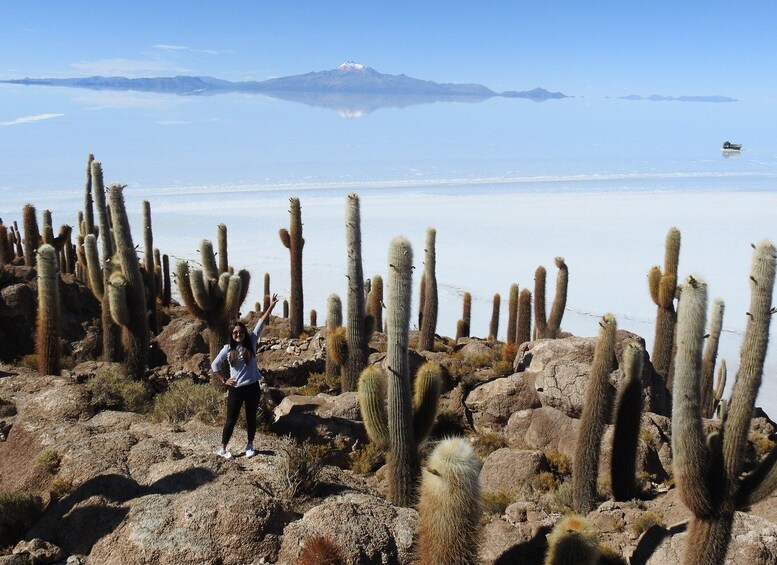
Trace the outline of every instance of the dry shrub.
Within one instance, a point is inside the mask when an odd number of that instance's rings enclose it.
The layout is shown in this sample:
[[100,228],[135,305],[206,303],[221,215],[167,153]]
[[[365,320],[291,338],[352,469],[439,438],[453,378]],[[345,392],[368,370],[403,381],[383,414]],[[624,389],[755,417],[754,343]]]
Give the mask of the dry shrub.
[[317,535],[308,539],[304,547],[297,560],[297,565],[345,565],[347,562],[342,550],[331,538],[324,536]]
[[550,449],[545,452],[545,456],[552,471],[558,475],[571,475],[572,471],[572,463],[570,458],[565,454],[555,449]]
[[533,477],[531,483],[534,489],[539,492],[548,492],[557,489],[559,486],[559,481],[552,472],[543,471]]
[[0,548],[6,548],[14,545],[23,538],[25,533],[41,515],[43,511],[43,502],[41,497],[31,493],[12,491],[0,491]]
[[513,374],[513,368],[512,364],[506,361],[499,360],[493,363],[492,368],[493,374],[497,377],[505,377]]
[[464,436],[467,430],[466,426],[460,417],[455,411],[445,409],[440,411],[437,415],[434,426],[430,435],[430,439],[437,439],[455,436]]
[[145,413],[149,409],[152,392],[145,383],[133,380],[123,375],[118,364],[99,368],[94,377],[85,384],[90,396],[90,404],[97,410],[115,410]]
[[35,370],[37,371],[38,366],[37,359],[37,354],[33,353],[32,354],[28,354],[21,357],[16,361],[16,365],[25,368]]
[[482,353],[476,354],[467,357],[467,361],[476,369],[481,368],[492,366],[495,361],[495,355],[492,353]]
[[502,347],[501,354],[502,361],[508,362],[511,366],[514,361],[517,354],[518,349],[518,345],[515,343],[507,343]]
[[36,460],[36,464],[48,473],[52,475],[56,474],[58,472],[60,465],[60,457],[55,450],[45,450],[40,453]]
[[[174,423],[183,423],[195,418],[207,424],[215,424],[223,419],[221,413],[225,410],[224,393],[209,383],[199,384],[185,379],[172,382],[167,391],[155,397],[154,406],[151,416],[153,420]],[[241,414],[245,411],[241,410]]]
[[476,453],[481,459],[485,459],[489,455],[498,449],[510,446],[509,445],[509,440],[505,435],[494,432],[485,432],[474,436],[473,447]]
[[317,386],[321,392],[325,392],[331,394],[339,394],[341,385],[340,376],[338,375],[328,375],[325,373],[311,373],[308,378],[308,384]]
[[385,460],[385,454],[373,443],[367,443],[357,447],[349,454],[350,469],[357,474],[366,475],[374,472],[384,464]]
[[280,438],[280,445],[278,449],[284,456],[282,464],[280,465],[283,483],[283,490],[282,495],[288,500],[305,495],[312,495],[319,483],[319,478],[324,466],[324,456],[327,450],[326,446],[313,444],[309,439],[299,443],[290,436]]
[[61,477],[57,477],[50,483],[49,490],[50,495],[53,500],[58,500],[71,493],[74,486],[71,480]]
[[661,514],[650,511],[646,511],[641,514],[633,523],[629,525],[630,529],[638,536],[646,531],[655,524],[661,527],[666,527],[666,524]]
[[515,500],[515,494],[507,491],[489,491],[481,493],[481,500],[483,512],[488,514],[501,515],[505,512],[506,508]]

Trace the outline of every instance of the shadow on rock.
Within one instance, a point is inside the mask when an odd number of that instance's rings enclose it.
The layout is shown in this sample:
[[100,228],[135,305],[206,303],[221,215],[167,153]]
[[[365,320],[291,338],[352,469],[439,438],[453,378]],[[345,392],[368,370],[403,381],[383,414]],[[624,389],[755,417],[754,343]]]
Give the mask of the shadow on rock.
[[63,499],[49,506],[41,520],[28,532],[28,537],[38,537],[53,542],[71,553],[88,554],[98,541],[115,530],[128,514],[130,509],[127,503],[133,499],[149,495],[169,495],[194,490],[212,480],[215,475],[211,470],[201,467],[195,467],[163,477],[150,485],[140,485],[132,478],[117,474],[110,474],[97,476],[85,482]]
[[537,532],[530,540],[516,545],[507,550],[494,561],[494,565],[510,565],[543,564],[547,548],[547,534],[551,532],[551,527],[543,526]]

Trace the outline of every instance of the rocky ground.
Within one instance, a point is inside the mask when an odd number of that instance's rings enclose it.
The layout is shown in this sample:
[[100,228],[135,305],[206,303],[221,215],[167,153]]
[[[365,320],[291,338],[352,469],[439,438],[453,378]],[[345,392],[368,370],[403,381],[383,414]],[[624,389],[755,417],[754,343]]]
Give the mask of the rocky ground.
[[[95,361],[98,344],[88,297],[68,315],[73,338],[65,347],[71,365],[58,376],[41,376],[21,362],[0,364],[0,493],[34,493],[41,497],[43,506],[16,542],[0,553],[0,563],[78,563],[91,564],[270,563],[293,564],[309,538],[324,534],[339,544],[351,564],[412,563],[418,516],[416,510],[389,505],[379,458],[372,471],[354,464],[368,443],[354,393],[339,394],[320,376],[324,366],[323,334],[314,327],[303,340],[283,338],[285,321],[276,318],[263,335],[260,357],[276,406],[264,421],[256,442],[257,457],[242,457],[245,431],[236,429],[231,448],[238,456],[229,462],[213,455],[220,441],[220,419],[194,417],[178,422],[161,419],[149,407],[136,412],[106,403],[94,385],[100,374],[114,369]],[[499,362],[499,347],[482,339],[465,339],[441,352],[410,355],[414,367],[428,357],[446,367],[444,393],[433,441],[451,433],[466,434],[482,457],[481,486],[485,497],[480,555],[482,564],[541,563],[546,549],[545,536],[569,508],[571,462],[595,338],[567,338],[524,343],[512,364]],[[622,504],[607,499],[612,430],[605,433],[600,474],[601,505],[587,517],[599,528],[601,543],[630,563],[671,564],[680,562],[688,516],[672,483],[671,432],[666,391],[647,361],[642,376],[644,396],[638,470],[645,496]],[[173,308],[154,346],[149,381],[159,399],[179,381],[212,389],[207,362],[207,331],[201,323]],[[738,513],[727,563],[777,563],[777,497],[772,496],[745,513]],[[12,293],[5,286],[0,297],[0,320],[6,333],[12,333],[8,320],[24,319],[23,287]],[[752,423],[752,461],[774,441],[776,425],[760,411]],[[372,340],[372,363],[381,363],[386,337],[378,332]],[[638,336],[619,330],[616,357]],[[610,375],[613,396],[622,376],[617,368]],[[316,481],[304,481],[295,473],[300,467]],[[16,518],[0,515],[0,525]],[[321,469],[309,467],[312,461],[321,462]]]

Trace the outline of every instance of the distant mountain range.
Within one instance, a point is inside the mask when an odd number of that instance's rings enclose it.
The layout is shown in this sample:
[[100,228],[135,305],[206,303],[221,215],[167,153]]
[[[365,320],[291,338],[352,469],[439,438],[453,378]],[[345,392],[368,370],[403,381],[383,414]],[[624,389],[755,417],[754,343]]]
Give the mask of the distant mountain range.
[[110,77],[96,76],[80,78],[29,78],[0,81],[4,83],[84,88],[104,90],[128,90],[186,95],[209,95],[230,92],[260,93],[276,98],[336,109],[345,115],[359,115],[381,107],[402,107],[413,104],[441,101],[459,101],[476,102],[494,97],[521,98],[539,102],[545,100],[567,98],[565,94],[540,88],[524,91],[508,91],[499,93],[479,84],[440,83],[412,78],[405,75],[392,75],[380,73],[369,67],[358,63],[346,62],[336,69],[257,81],[233,82],[210,77],[187,76],[144,78]]

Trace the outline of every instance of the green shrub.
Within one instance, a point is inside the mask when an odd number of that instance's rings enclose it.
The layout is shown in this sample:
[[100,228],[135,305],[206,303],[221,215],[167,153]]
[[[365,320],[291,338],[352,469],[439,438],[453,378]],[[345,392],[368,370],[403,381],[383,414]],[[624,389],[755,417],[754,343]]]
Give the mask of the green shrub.
[[[224,392],[209,383],[199,384],[187,379],[173,381],[167,391],[155,397],[153,410],[151,416],[153,420],[174,423],[185,423],[195,418],[207,424],[217,424],[223,420],[222,414],[225,410]],[[245,414],[243,409],[240,414]]]
[[98,369],[94,377],[87,382],[86,386],[91,398],[90,403],[97,410],[117,410],[144,413],[148,411],[152,394],[147,384],[129,378],[122,374],[119,364]]
[[476,453],[481,459],[485,459],[489,455],[498,449],[510,446],[509,445],[509,439],[505,436],[501,434],[493,432],[485,432],[474,436],[473,447]]
[[492,366],[495,361],[495,354],[483,353],[479,354],[475,354],[467,357],[467,361],[475,368],[481,368],[488,367]]
[[50,450],[45,450],[37,456],[36,464],[50,474],[53,475],[58,472],[60,465],[60,458],[56,451]]
[[384,453],[373,443],[367,443],[356,448],[349,454],[350,469],[357,474],[367,475],[375,471],[384,463],[385,459]]
[[43,513],[43,501],[40,497],[31,493],[8,491],[0,491],[0,549],[12,546],[22,539],[25,533]]
[[481,494],[481,498],[482,508],[484,513],[497,515],[501,516],[509,505],[515,500],[515,494],[505,491],[488,491]]

